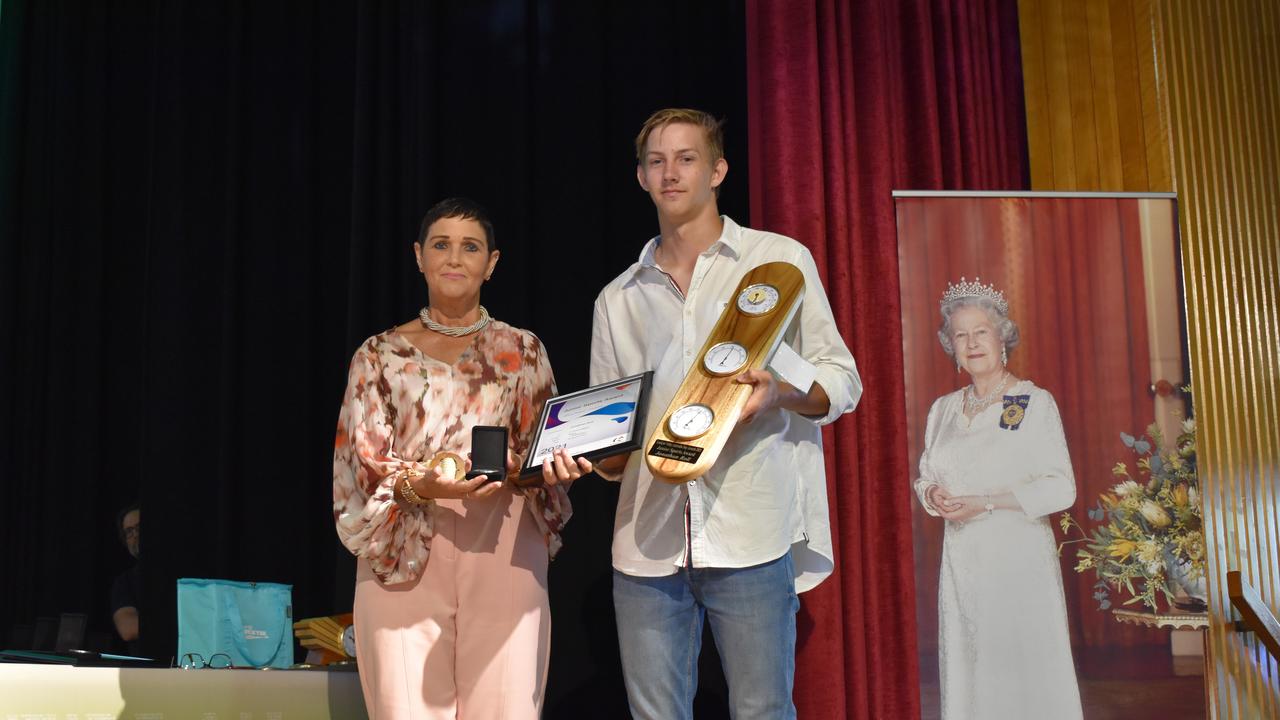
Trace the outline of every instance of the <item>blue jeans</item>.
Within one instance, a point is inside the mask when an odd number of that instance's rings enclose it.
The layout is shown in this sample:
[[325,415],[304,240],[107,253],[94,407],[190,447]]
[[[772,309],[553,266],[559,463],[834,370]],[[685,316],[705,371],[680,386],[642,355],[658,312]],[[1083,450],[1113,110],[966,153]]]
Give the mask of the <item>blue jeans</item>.
[[697,669],[704,617],[709,621],[728,684],[731,716],[736,720],[796,718],[792,697],[795,662],[796,613],[800,605],[794,588],[793,559],[787,554],[776,560],[748,568],[680,568],[675,575],[660,577],[636,577],[614,571],[613,591],[623,670],[631,710],[636,720],[692,720],[692,705],[697,686]]

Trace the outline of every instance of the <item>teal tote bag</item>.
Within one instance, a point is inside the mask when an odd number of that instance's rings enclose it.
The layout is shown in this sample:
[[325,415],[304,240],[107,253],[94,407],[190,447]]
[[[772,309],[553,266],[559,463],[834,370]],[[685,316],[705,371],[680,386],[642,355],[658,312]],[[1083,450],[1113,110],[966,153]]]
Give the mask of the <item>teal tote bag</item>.
[[198,667],[265,667],[288,668],[294,663],[294,647],[292,631],[291,585],[263,582],[244,582],[215,579],[180,578],[177,585],[178,621],[178,656],[180,665]]

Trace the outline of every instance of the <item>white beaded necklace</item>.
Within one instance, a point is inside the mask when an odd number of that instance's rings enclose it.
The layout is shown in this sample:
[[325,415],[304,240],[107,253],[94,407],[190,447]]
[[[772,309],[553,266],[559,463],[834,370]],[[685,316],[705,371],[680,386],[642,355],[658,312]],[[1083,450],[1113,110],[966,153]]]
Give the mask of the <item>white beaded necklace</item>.
[[440,324],[430,317],[429,306],[423,307],[419,313],[419,318],[424,326],[438,333],[452,337],[462,337],[479,331],[489,324],[492,319],[485,307],[479,306],[480,317],[476,322],[468,326],[457,327]]
[[992,391],[985,396],[980,398],[976,394],[976,387],[972,384],[966,388],[965,401],[965,407],[966,413],[972,415],[990,405],[1004,389],[1010,376],[1007,370],[1005,371],[1000,381]]

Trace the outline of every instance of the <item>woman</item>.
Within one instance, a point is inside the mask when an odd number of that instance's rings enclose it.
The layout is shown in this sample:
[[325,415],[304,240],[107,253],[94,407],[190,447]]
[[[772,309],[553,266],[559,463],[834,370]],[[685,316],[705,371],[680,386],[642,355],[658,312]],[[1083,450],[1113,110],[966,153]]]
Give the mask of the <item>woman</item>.
[[536,718],[540,711],[547,672],[550,632],[546,577],[548,558],[559,548],[559,531],[572,513],[564,487],[592,467],[588,461],[560,455],[543,465],[544,487],[520,490],[498,478],[457,479],[444,467],[429,464],[440,452],[452,452],[465,463],[473,425],[500,425],[509,428],[508,473],[519,465],[511,458],[526,452],[543,402],[556,392],[545,350],[533,334],[491,319],[479,302],[482,284],[490,278],[499,259],[491,223],[481,207],[465,199],[448,199],[434,206],[424,218],[414,252],[430,300],[418,318],[370,338],[355,353],[338,425],[334,457],[334,513],[339,538],[358,557],[354,619],[360,678],[369,715],[375,720],[402,718]]
[[1064,595],[1054,535],[1047,516],[1074,504],[1074,480],[1060,417],[1053,396],[1030,381],[1016,377],[1006,369],[1008,352],[1018,344],[1018,334],[1002,292],[962,278],[960,285],[949,285],[940,304],[943,321],[938,335],[944,350],[969,377],[971,384],[936,400],[929,413],[916,493],[927,512],[946,519],[939,589],[939,647],[943,719],[1081,718],[1082,713],[1069,640]]

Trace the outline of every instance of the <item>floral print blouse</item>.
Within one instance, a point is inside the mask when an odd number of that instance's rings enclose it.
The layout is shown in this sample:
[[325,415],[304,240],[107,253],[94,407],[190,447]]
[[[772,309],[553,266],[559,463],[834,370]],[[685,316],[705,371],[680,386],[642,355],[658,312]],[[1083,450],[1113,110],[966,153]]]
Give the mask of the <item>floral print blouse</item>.
[[[470,428],[478,424],[507,426],[512,450],[518,457],[526,453],[544,401],[557,392],[545,349],[535,335],[495,320],[478,333],[471,346],[451,365],[427,356],[393,329],[367,339],[354,355],[335,437],[333,485],[334,514],[338,537],[352,553],[367,560],[382,583],[392,584],[415,580],[425,569],[433,533],[434,502],[419,507],[402,505],[394,499],[393,489],[407,471],[419,469],[439,450],[465,455],[470,443]],[[564,488],[521,490],[553,557],[560,546],[560,531],[573,512]]]

